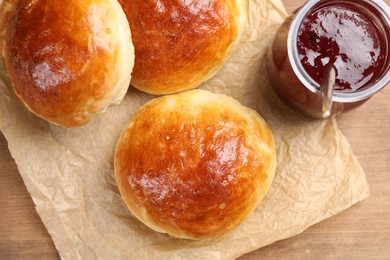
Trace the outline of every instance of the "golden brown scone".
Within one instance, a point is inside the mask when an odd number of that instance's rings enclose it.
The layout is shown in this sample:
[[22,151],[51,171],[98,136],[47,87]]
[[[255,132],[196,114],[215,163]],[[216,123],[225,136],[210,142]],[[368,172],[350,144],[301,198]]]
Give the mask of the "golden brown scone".
[[79,0],[57,1],[35,0],[5,0],[0,7],[0,47],[6,67],[17,95],[30,110],[37,115],[53,123],[68,127],[75,127],[88,123],[94,115],[105,111],[110,105],[120,103],[130,84],[130,77],[134,62],[134,51],[128,22],[122,8],[116,0]]
[[232,229],[245,219],[256,207],[265,195],[270,186],[275,173],[276,159],[273,135],[266,123],[255,111],[245,107],[230,97],[201,90],[193,90],[159,98],[146,103],[136,114],[125,129],[117,144],[115,156],[115,175],[120,192],[127,206],[136,217],[148,226],[156,231],[169,234],[176,237],[191,239],[213,239]]
[[185,1],[173,0],[119,0],[129,21],[132,34],[133,43],[135,47],[135,65],[131,83],[135,87],[145,92],[156,94],[167,94],[195,88],[215,74],[228,58],[237,42],[246,22],[246,1],[240,0],[210,0],[206,1],[192,0]]

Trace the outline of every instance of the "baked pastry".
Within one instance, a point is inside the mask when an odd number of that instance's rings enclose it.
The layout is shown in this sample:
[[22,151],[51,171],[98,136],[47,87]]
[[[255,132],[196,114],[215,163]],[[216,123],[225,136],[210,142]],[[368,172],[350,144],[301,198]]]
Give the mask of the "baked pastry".
[[131,40],[130,28],[122,8],[116,0],[71,0],[67,1],[23,0],[4,0],[0,8],[0,48],[10,78],[17,95],[26,106],[35,114],[55,124],[68,127],[75,127],[88,123],[94,115],[105,111],[110,105],[119,103],[124,96],[130,84],[130,79],[134,61],[134,50]]
[[138,89],[151,94],[169,94],[191,89],[197,87],[215,74],[225,62],[238,42],[239,36],[245,26],[246,18],[246,1],[240,0],[210,0],[206,1],[190,0],[186,1],[170,0],[148,1],[142,0],[119,0],[127,16],[132,33],[132,37],[135,48],[135,65],[132,77],[131,84]]
[[230,97],[201,90],[193,90],[159,98],[148,102],[139,110],[124,130],[117,144],[114,164],[116,180],[122,197],[127,206],[134,215],[153,230],[171,235],[175,237],[199,240],[217,238],[236,226],[250,215],[265,195],[272,182],[275,173],[276,159],[273,135],[266,123],[255,111],[245,107]]

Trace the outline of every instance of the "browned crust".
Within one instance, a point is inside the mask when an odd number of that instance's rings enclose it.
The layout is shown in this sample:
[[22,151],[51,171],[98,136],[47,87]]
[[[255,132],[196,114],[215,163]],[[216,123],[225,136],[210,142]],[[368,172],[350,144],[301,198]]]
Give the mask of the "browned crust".
[[[5,63],[16,93],[27,107],[37,115],[59,125],[74,127],[87,123],[93,115],[101,111],[111,100],[111,95],[116,95],[115,90],[120,81],[124,81],[120,61],[120,55],[128,56],[129,63],[132,63],[129,51],[122,47],[127,44],[120,43],[115,30],[122,30],[124,24],[117,23],[113,25],[113,20],[120,21],[112,16],[117,16],[120,5],[109,0],[97,1],[48,1],[44,0],[28,1],[24,0],[12,1],[6,0],[4,4],[8,18],[5,22],[2,32],[3,52]],[[131,80],[130,75],[126,75],[127,81]],[[126,21],[124,13],[122,20]]]
[[136,59],[131,83],[135,87],[146,92],[154,94],[162,94],[173,93],[197,87],[216,73],[226,60],[231,52],[242,26],[241,22],[244,15],[244,1],[238,0],[184,1],[161,0],[157,1],[146,0],[119,0],[129,20],[135,51]]
[[271,131],[257,113],[242,106],[237,102],[228,97],[199,90],[186,92],[153,100],[140,109],[123,133],[118,143],[115,158],[115,171],[118,185],[124,200],[131,211],[143,222],[155,230],[168,233],[174,236],[193,239],[208,239],[220,236],[244,220],[255,208],[270,186],[275,170],[275,149]]

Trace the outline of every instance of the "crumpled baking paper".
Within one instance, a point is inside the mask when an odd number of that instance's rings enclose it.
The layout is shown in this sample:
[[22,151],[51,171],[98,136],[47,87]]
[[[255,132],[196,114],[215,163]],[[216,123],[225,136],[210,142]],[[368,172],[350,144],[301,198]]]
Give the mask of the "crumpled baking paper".
[[238,49],[218,74],[200,87],[214,92],[227,94],[259,112],[271,126],[276,140],[278,165],[276,175],[268,194],[255,211],[243,224],[219,239],[211,241],[192,241],[173,238],[167,235],[154,232],[132,216],[121,199],[114,179],[113,166],[114,148],[122,130],[140,106],[154,97],[130,88],[123,102],[100,116],[90,124],[77,129],[68,129],[52,125],[29,113],[16,97],[7,78],[4,66],[0,65],[0,129],[8,141],[10,151],[18,166],[19,171],[36,206],[37,211],[53,239],[60,256],[67,259],[233,259],[253,250],[300,233],[308,227],[345,209],[369,195],[366,179],[347,141],[337,127],[335,119],[325,120],[312,120],[299,115],[288,109],[275,95],[269,85],[265,67],[265,53],[278,27],[285,17],[285,10],[280,0],[249,0],[248,26]]

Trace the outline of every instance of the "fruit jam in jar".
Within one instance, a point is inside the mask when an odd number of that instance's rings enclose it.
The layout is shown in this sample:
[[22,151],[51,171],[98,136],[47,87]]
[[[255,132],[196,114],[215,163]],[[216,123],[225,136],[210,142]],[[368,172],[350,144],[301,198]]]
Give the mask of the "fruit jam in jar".
[[[279,29],[268,54],[268,71],[272,85],[279,97],[295,110],[313,117],[322,118],[359,106],[388,84],[390,80],[390,10],[388,5],[380,0],[357,0],[353,1],[327,0],[309,0],[306,4],[286,19]],[[323,87],[328,80],[330,67],[334,68],[335,76],[332,81],[333,89],[331,98],[332,105],[328,113],[324,114],[324,92]]]

